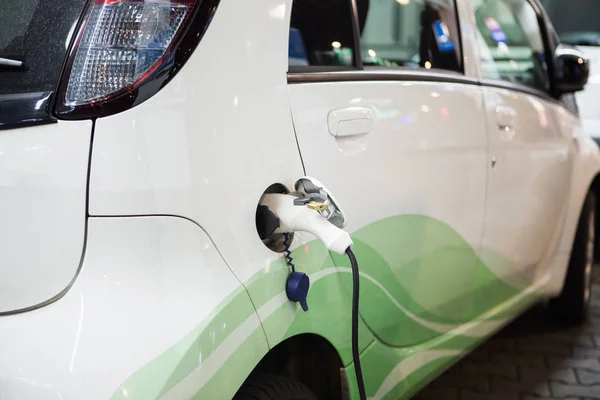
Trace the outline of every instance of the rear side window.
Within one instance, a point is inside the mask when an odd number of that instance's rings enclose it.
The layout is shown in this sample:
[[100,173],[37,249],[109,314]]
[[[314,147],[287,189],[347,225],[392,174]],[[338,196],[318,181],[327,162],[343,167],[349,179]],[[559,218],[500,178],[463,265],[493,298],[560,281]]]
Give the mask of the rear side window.
[[294,0],[291,15],[289,46],[289,71],[314,67],[352,67],[354,63],[354,41],[353,34],[351,4],[349,0]]
[[16,124],[40,122],[48,118],[48,104],[51,93],[55,89],[67,50],[69,37],[75,26],[85,6],[85,0],[0,0],[0,64],[0,128],[7,128]]
[[457,71],[461,70],[461,60],[459,32],[454,0],[425,0],[421,1],[401,0],[357,0],[361,37],[362,57],[364,65],[381,66],[394,66],[429,69],[433,68]]

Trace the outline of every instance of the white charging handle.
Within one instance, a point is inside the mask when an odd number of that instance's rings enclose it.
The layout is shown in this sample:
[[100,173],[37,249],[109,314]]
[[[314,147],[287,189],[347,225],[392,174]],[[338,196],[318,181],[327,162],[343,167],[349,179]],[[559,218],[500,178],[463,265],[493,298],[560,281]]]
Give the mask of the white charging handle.
[[318,237],[325,245],[329,250],[339,254],[344,255],[347,249],[353,245],[350,235],[342,229],[338,228],[328,221],[318,212],[306,206],[300,206],[294,205],[295,196],[284,194],[265,194],[261,200],[261,204],[266,206],[278,217],[280,226],[276,229],[274,233],[290,233],[298,231],[302,231],[311,233]]

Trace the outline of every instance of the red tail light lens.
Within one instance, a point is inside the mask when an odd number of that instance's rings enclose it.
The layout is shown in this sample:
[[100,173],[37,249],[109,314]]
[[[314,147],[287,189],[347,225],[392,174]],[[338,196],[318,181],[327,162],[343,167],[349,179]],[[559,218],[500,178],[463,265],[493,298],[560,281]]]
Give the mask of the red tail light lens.
[[[143,101],[155,93],[173,76],[175,71],[189,56],[209,23],[219,0],[91,0],[70,53],[57,95],[56,113],[59,118],[74,119],[105,116],[122,111]],[[153,86],[142,92],[140,88],[149,84]]]

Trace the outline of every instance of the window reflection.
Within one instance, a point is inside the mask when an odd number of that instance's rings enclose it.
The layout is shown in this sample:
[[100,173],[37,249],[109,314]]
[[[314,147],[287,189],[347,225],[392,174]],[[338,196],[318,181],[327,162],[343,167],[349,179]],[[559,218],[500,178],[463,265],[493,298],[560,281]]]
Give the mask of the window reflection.
[[546,91],[549,89],[549,81],[543,39],[538,22],[537,15],[531,5],[525,0],[510,1],[506,0],[476,0],[474,3],[476,14],[478,44],[482,61],[482,73],[485,78],[503,80],[522,84]]
[[350,66],[354,65],[354,40],[352,24],[352,16],[348,0],[293,0],[289,41],[289,63],[290,69],[297,67],[324,66],[331,67]]
[[357,0],[359,15],[359,23],[361,30],[362,55],[364,64],[375,66],[423,68],[429,69],[434,68],[459,71],[461,66],[461,59],[456,13],[452,0]]

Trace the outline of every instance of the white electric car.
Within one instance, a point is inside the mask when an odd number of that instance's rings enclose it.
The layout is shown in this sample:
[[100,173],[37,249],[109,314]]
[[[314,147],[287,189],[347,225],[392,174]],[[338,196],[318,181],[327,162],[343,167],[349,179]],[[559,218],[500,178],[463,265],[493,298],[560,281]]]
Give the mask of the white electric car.
[[163,399],[360,399],[387,399],[408,398],[531,305],[544,300],[559,318],[572,323],[585,320],[594,256],[600,150],[582,131],[572,94],[583,89],[588,77],[588,59],[577,49],[562,44],[537,0],[0,0],[0,400]]

